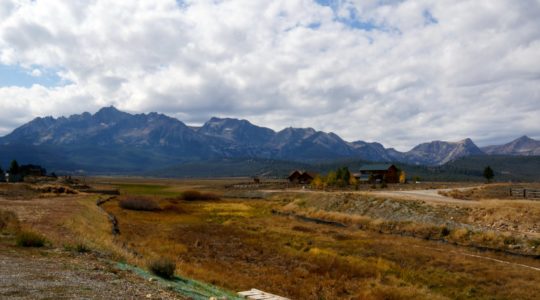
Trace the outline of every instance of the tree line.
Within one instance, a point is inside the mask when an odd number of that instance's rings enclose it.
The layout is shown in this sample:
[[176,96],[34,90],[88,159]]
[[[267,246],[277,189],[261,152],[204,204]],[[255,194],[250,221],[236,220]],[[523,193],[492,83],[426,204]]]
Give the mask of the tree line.
[[46,176],[47,174],[46,169],[38,165],[30,164],[20,165],[16,160],[12,160],[8,168],[4,171],[0,165],[0,177],[9,176],[9,181],[17,181],[21,180],[26,176],[32,175],[39,176]]

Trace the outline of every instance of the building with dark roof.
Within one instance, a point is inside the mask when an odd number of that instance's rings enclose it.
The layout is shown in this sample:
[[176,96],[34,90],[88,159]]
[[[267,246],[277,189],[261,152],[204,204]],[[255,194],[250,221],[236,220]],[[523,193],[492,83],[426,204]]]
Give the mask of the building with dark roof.
[[382,182],[391,183],[399,183],[399,169],[395,165],[391,164],[370,164],[368,165],[364,165],[360,168],[359,173],[353,174],[359,182],[370,183]]
[[296,171],[291,172],[291,174],[286,178],[288,179],[290,183],[301,184],[310,184],[316,176],[316,174],[304,171],[294,170]]

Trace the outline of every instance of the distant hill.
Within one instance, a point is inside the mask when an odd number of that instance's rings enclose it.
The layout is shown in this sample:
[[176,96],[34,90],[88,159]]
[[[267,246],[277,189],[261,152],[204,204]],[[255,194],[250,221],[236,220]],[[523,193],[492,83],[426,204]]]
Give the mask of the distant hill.
[[509,143],[502,145],[491,146],[483,147],[482,149],[486,154],[495,155],[507,155],[530,156],[540,156],[540,141],[532,139],[526,136],[523,136]]
[[451,142],[435,141],[418,145],[411,150],[403,154],[395,156],[396,160],[412,164],[425,165],[432,165],[435,161],[438,166],[452,161],[462,157],[484,154],[474,143],[471,139],[465,139],[458,142]]
[[[396,162],[413,166],[442,166],[464,157],[485,155],[483,150],[479,149],[470,138],[457,142],[435,141],[421,144],[406,152],[400,152],[377,143],[360,141],[348,142],[333,133],[328,133],[309,128],[288,128],[278,131],[255,125],[246,120],[213,117],[201,127],[190,127],[178,120],[159,113],[133,114],[123,112],[111,106],[103,108],[94,114],[84,113],[61,118],[39,117],[16,129],[12,133],[0,138],[0,164],[6,167],[11,159],[17,159],[23,163],[39,164],[50,170],[70,172],[78,171],[93,174],[127,174],[162,170],[174,170],[178,166],[207,165],[211,162],[224,166],[241,160],[258,162],[261,166],[270,162],[280,166],[282,162],[311,165],[342,160],[385,162]],[[539,152],[537,141],[524,137],[506,145],[487,147],[485,152],[518,155],[535,155]]]

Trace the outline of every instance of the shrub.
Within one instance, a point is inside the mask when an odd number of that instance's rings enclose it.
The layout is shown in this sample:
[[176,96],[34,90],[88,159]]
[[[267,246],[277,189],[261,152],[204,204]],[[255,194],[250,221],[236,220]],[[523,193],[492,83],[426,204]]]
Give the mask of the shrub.
[[167,279],[171,279],[174,277],[174,273],[176,268],[176,264],[173,260],[166,258],[158,258],[160,259],[153,260],[149,263],[148,267],[151,272],[160,277]]
[[91,251],[89,247],[82,243],[77,243],[76,245],[66,244],[64,244],[64,249],[68,251],[72,251],[80,253],[86,253]]
[[131,210],[148,211],[155,211],[160,210],[160,207],[158,203],[154,200],[149,198],[139,197],[128,197],[130,198],[121,199],[119,204],[122,208]]
[[41,235],[37,233],[29,231],[22,231],[17,234],[16,240],[16,244],[21,247],[42,247],[45,245],[46,239]]
[[184,200],[188,201],[205,200],[219,200],[219,198],[216,194],[210,193],[202,193],[198,191],[194,190],[187,190],[182,193],[181,198]]
[[80,253],[85,253],[90,252],[90,250],[86,245],[82,243],[78,243],[75,247],[75,250]]
[[451,232],[449,228],[445,226],[443,226],[440,230],[440,235],[441,237],[445,237],[449,235]]

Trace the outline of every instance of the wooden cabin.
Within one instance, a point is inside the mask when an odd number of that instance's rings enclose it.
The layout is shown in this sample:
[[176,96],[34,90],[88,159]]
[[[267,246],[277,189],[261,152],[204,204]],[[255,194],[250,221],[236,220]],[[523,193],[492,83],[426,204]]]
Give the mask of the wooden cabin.
[[394,183],[399,183],[399,170],[395,165],[391,164],[373,164],[369,165],[365,165],[360,168],[359,173],[353,174],[359,182],[364,183],[375,183],[379,182]]
[[298,170],[294,170],[294,171],[290,173],[290,174],[287,178],[290,183],[298,183],[298,179],[302,173]]
[[312,173],[304,171],[294,170],[296,171],[291,172],[291,173],[287,178],[290,183],[299,184],[309,184],[312,182],[316,175]]

